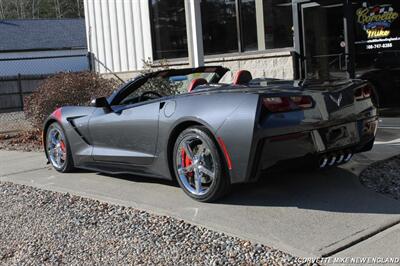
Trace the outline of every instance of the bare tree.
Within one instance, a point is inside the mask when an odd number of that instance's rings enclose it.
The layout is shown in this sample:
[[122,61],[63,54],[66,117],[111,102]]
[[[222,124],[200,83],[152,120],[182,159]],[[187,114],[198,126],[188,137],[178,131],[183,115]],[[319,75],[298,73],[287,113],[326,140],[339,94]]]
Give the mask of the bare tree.
[[34,18],[79,18],[84,16],[82,0],[0,0],[0,19],[11,19]]
[[35,16],[35,0],[32,0],[32,11],[31,9],[32,13],[32,17],[34,20]]
[[59,0],[54,0],[54,5],[56,16],[57,18],[61,18],[61,9]]
[[21,15],[20,18],[24,19],[26,17],[25,14],[25,1],[23,0],[19,0],[20,8]]
[[20,9],[19,0],[16,0],[15,4],[16,8],[17,18],[21,18],[21,14]]
[[82,0],[77,0],[77,14],[79,18],[81,18],[80,7],[80,1]]
[[5,19],[5,13],[3,0],[0,0],[0,19]]

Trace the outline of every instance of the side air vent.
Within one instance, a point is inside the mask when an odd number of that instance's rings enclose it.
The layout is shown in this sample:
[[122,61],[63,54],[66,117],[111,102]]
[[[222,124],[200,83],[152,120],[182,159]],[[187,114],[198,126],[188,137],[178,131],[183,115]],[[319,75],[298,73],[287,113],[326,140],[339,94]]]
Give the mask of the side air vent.
[[74,118],[68,118],[67,120],[71,125],[75,131],[87,145],[91,145],[88,140],[84,137],[76,126],[73,119],[76,119],[76,117]]

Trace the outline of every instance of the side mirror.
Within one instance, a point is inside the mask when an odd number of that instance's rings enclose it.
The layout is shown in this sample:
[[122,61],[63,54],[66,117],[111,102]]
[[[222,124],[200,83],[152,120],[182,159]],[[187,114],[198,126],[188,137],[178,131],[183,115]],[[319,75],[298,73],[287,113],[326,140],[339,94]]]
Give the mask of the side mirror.
[[95,99],[91,101],[92,106],[99,108],[103,108],[105,111],[110,112],[112,111],[112,109],[110,105],[105,97],[100,97]]

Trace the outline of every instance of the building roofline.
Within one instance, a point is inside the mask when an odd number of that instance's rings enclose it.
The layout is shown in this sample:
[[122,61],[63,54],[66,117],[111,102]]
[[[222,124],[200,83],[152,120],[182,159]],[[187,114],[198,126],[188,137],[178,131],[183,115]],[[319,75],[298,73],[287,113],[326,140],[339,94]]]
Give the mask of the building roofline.
[[85,18],[83,17],[81,18],[40,18],[24,19],[14,19],[16,18],[10,19],[0,19],[0,22],[7,21],[42,21],[47,20],[51,21],[56,20],[58,21],[63,20],[85,20]]
[[52,48],[42,48],[28,49],[10,50],[0,50],[0,54],[4,53],[8,53],[25,52],[35,52],[46,51],[50,51],[75,50],[87,50],[87,49],[86,45],[85,47],[70,47]]

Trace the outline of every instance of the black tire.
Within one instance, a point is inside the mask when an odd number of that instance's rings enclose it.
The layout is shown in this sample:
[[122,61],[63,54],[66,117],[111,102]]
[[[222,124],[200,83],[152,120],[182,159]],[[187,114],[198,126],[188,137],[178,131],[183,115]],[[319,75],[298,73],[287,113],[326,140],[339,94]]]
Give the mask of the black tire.
[[[72,154],[68,140],[64,130],[58,122],[54,122],[48,126],[45,133],[46,134],[45,145],[45,151],[48,159],[53,168],[59,172],[63,173],[74,172],[76,169],[75,170]],[[49,138],[48,133],[53,129],[55,129],[59,131],[63,134],[65,141],[66,155],[66,159],[63,164],[62,167],[58,167],[52,163],[49,156],[48,149],[49,142],[48,139]]]
[[[227,167],[223,156],[215,141],[213,136],[208,129],[202,126],[194,126],[183,130],[177,138],[174,147],[172,157],[173,155],[173,167],[176,178],[180,186],[185,193],[191,198],[201,202],[213,202],[219,199],[228,193],[230,188],[230,181],[227,175]],[[215,172],[215,176],[211,184],[208,189],[207,193],[203,195],[197,195],[192,193],[186,188],[178,174],[178,168],[177,164],[178,156],[178,151],[180,143],[186,138],[191,136],[196,137],[200,137],[202,141],[204,140],[208,146],[212,156],[213,160],[213,167]]]

